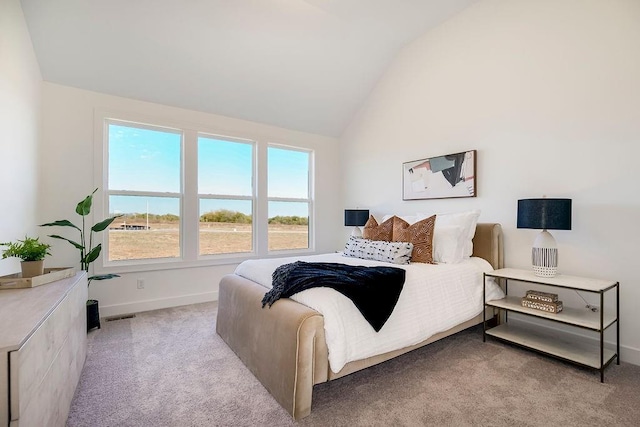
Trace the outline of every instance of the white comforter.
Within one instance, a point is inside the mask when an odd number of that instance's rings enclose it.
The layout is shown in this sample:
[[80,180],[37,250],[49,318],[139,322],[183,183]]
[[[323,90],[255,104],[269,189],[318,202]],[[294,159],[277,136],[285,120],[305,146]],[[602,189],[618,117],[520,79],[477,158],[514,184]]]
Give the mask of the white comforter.
[[[347,363],[413,345],[474,317],[482,312],[483,278],[482,272],[492,271],[492,267],[486,260],[479,258],[470,258],[458,264],[441,264],[435,265],[416,263],[408,265],[392,265],[406,270],[405,284],[395,309],[381,330],[377,334],[349,298],[330,288],[312,288],[294,295],[292,299],[316,310],[324,316],[324,326],[329,355],[330,369],[338,373]],[[301,257],[249,260],[242,262],[235,270],[236,274],[258,283],[268,289],[272,288],[272,273],[278,266],[300,260],[311,262],[333,262],[353,265],[374,266],[378,265],[391,266],[387,263],[345,257],[340,253]],[[502,298],[505,294],[494,282],[487,279],[487,300]]]

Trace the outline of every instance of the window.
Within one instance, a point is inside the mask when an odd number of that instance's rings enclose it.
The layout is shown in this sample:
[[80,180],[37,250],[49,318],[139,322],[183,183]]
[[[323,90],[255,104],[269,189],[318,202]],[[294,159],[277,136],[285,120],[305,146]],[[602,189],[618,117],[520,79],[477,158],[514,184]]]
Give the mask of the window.
[[182,166],[181,158],[183,137],[181,131],[110,121],[107,124],[108,129],[108,201],[110,214],[118,214],[123,215],[113,223],[108,232],[108,261],[139,259],[168,258],[179,258],[181,254],[180,235],[181,231],[180,220],[182,193]]
[[304,249],[309,248],[309,221],[311,208],[310,187],[310,152],[273,146],[268,146],[268,247],[270,251],[283,250]]
[[203,129],[194,129],[193,125],[140,123],[122,115],[96,114],[96,134],[104,135],[103,146],[96,150],[96,170],[102,177],[105,197],[93,200],[106,215],[122,215],[109,227],[103,247],[102,271],[107,273],[112,266],[120,272],[237,262],[249,256],[264,256],[273,251],[308,251],[313,248],[313,193],[312,180],[313,152],[300,148],[277,145],[243,138],[217,135]]
[[199,255],[206,255],[230,253],[248,253],[253,251],[253,143],[235,141],[201,134],[198,138],[198,172],[199,222]]

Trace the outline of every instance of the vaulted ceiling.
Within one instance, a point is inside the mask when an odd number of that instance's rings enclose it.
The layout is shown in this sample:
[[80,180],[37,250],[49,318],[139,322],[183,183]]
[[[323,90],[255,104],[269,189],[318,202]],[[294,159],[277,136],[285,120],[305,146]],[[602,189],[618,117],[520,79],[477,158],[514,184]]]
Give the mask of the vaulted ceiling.
[[398,51],[409,42],[478,0],[113,0],[103,1],[71,0],[20,0],[44,80],[98,92],[239,118],[329,136],[339,136]]

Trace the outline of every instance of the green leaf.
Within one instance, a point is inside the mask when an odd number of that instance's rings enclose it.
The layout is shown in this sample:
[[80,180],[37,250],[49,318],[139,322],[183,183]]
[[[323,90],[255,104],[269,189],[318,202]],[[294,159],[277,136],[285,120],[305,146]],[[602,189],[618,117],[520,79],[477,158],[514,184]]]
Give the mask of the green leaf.
[[[51,235],[48,237],[67,241],[80,251],[80,262],[82,270],[89,271],[90,264],[96,260],[101,254],[102,245],[100,243],[91,249],[92,236],[91,232],[100,232],[105,230],[112,224],[114,220],[123,215],[116,215],[94,224],[89,235],[89,245],[85,245],[85,229],[86,221],[85,217],[91,213],[93,199],[93,195],[99,190],[95,188],[92,193],[87,196],[76,205],[76,213],[82,217],[82,229],[68,220],[60,220],[53,222],[40,225],[43,226],[55,226],[70,227],[74,228],[80,232],[80,243],[59,235]],[[113,274],[101,275],[91,276],[88,280],[104,280],[120,276]]]
[[87,265],[91,263],[97,259],[101,251],[101,244],[99,244],[93,248],[89,251],[85,257],[84,262]]
[[68,220],[57,220],[57,221],[49,223],[42,224],[39,226],[65,226],[72,227],[80,231],[80,228],[75,225]]
[[123,215],[116,215],[116,216],[106,219],[94,225],[91,229],[91,230],[95,232],[99,232],[105,230],[114,220]]
[[50,254],[49,249],[51,246],[47,244],[39,242],[39,238],[32,238],[25,236],[25,240],[17,240],[16,242],[0,243],[0,245],[9,247],[1,253],[3,259],[11,257],[15,257],[19,258],[23,261],[37,261],[44,260],[45,256]]
[[83,201],[79,202],[76,208],[76,213],[77,213],[82,216],[85,216],[89,214],[91,209],[92,203],[93,194],[99,189],[97,187],[91,194],[86,197]]
[[76,213],[77,213],[82,216],[87,216],[90,212],[91,207],[92,203],[92,195],[88,195],[83,201],[79,202],[76,208]]
[[67,241],[78,249],[83,250],[84,248],[85,247],[80,244],[67,238],[57,235],[49,235],[48,237]]

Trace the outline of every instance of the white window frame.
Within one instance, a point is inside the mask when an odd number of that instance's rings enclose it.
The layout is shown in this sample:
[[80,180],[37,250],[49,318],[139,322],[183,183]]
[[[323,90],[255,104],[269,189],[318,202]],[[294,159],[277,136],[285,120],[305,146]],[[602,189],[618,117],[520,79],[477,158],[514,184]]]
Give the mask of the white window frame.
[[[132,196],[178,198],[179,202],[180,225],[179,232],[180,237],[179,244],[180,253],[178,257],[167,257],[109,261],[106,255],[109,251],[108,229],[103,233],[102,246],[102,264],[105,268],[117,266],[126,269],[131,266],[137,266],[141,264],[170,264],[182,262],[184,258],[184,228],[183,223],[184,219],[185,197],[184,169],[185,159],[185,131],[178,128],[111,118],[104,118],[103,123],[103,139],[102,143],[104,147],[103,170],[103,184],[100,188],[102,195],[104,218],[109,215],[109,196]],[[179,192],[159,192],[147,191],[113,190],[109,189],[108,180],[108,171],[109,147],[107,142],[109,138],[109,127],[112,124],[148,130],[180,134],[180,179]]]
[[[313,170],[314,160],[314,151],[309,149],[274,143],[267,143],[266,150],[270,147],[286,150],[308,153],[308,191],[307,198],[268,197],[268,177],[267,180],[267,211],[268,209],[268,203],[273,201],[278,202],[299,202],[308,203],[308,210],[309,214],[308,223],[308,248],[302,249],[294,249],[272,250],[267,249],[268,255],[276,255],[280,254],[287,255],[302,252],[312,252],[315,250],[314,215],[313,189],[315,188],[313,178],[315,175]],[[268,158],[264,168],[268,169]]]
[[[250,200],[252,203],[252,250],[248,252],[227,253],[219,254],[200,254],[200,233],[198,227],[197,250],[199,259],[217,259],[229,257],[248,257],[256,254],[257,241],[256,234],[256,207],[257,203],[256,190],[258,184],[256,174],[257,152],[257,142],[253,140],[234,137],[223,136],[204,132],[198,132],[197,136],[207,138],[217,139],[229,142],[248,144],[252,145],[252,186],[251,195],[247,196],[233,195],[226,195],[206,193],[200,193],[197,180],[197,172],[196,175],[196,192],[198,213],[199,213],[200,201],[202,199],[221,200]],[[198,156],[197,147],[196,148],[196,156]],[[198,214],[198,224],[200,218]],[[195,144],[198,145],[198,139]]]
[[[236,264],[246,259],[284,256],[298,254],[309,254],[315,251],[314,165],[315,159],[315,150],[298,146],[273,142],[272,138],[259,133],[255,134],[221,130],[202,123],[181,122],[170,118],[154,117],[143,114],[102,109],[95,109],[94,114],[94,185],[98,190],[94,197],[92,215],[96,222],[108,216],[108,197],[116,192],[108,192],[108,121],[152,129],[182,131],[181,169],[182,173],[181,185],[180,240],[181,258],[162,258],[131,260],[108,261],[108,232],[99,233],[93,236],[103,245],[102,256],[92,265],[95,274],[122,273]],[[252,235],[252,252],[206,255],[199,255],[199,204],[200,196],[198,192],[198,139],[199,135],[253,144]],[[309,244],[307,249],[300,249],[268,251],[268,202],[279,198],[268,199],[267,149],[270,146],[309,153],[309,199],[284,199],[284,201],[301,201],[309,203]],[[124,191],[117,195],[152,195],[145,192]],[[235,199],[235,196],[220,195],[211,195],[211,198]]]

